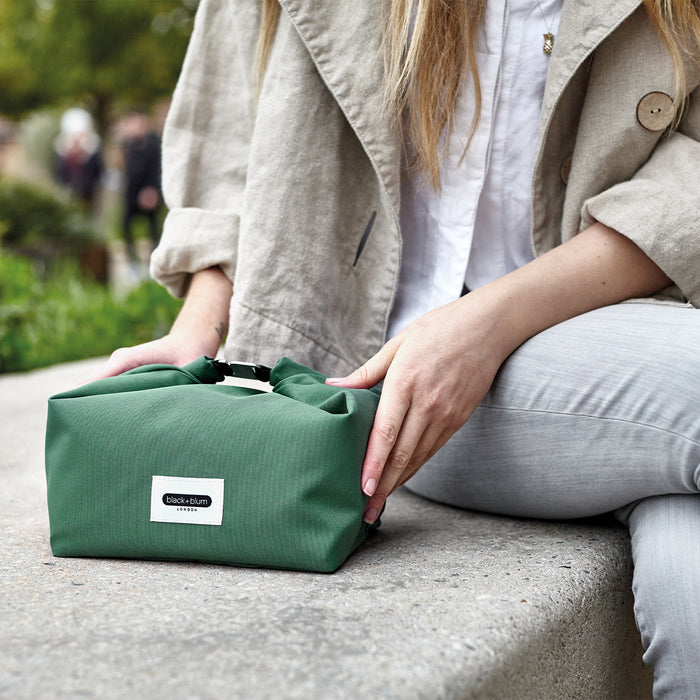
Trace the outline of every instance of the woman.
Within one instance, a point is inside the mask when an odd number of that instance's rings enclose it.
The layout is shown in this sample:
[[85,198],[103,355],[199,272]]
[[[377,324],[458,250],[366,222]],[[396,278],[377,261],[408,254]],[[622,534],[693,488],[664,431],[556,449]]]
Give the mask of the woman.
[[109,375],[146,362],[185,363],[198,356],[215,354],[225,335],[227,358],[271,363],[284,353],[330,374],[352,373],[328,382],[357,388],[385,382],[363,469],[362,488],[371,497],[364,518],[373,521],[390,492],[405,481],[417,494],[464,507],[532,517],[578,517],[615,510],[631,529],[635,567],[636,614],[658,698],[700,695],[700,593],[699,406],[700,278],[700,124],[697,4],[680,1],[473,0],[469,2],[392,1],[382,15],[381,3],[279,2],[244,1],[224,5],[203,1],[164,135],[164,191],[170,210],[151,271],[186,304],[167,338],[114,353],[104,372]]

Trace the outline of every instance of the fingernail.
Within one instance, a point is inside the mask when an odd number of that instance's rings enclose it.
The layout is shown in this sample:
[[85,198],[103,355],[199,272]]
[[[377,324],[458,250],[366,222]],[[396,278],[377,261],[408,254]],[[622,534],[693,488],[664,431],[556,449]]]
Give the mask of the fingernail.
[[366,481],[364,486],[363,491],[367,496],[373,496],[376,490],[377,482],[375,478],[371,478]]
[[368,523],[374,523],[380,513],[376,507],[373,506],[368,508],[365,512],[363,516],[363,520]]
[[328,384],[336,384],[342,382],[344,378],[340,377],[328,377],[330,378],[326,378],[325,383]]

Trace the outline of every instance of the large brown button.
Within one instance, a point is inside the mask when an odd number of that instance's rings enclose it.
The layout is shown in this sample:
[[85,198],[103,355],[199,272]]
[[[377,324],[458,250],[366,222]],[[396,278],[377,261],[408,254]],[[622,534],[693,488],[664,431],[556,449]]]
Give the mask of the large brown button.
[[646,129],[653,132],[662,131],[668,127],[673,121],[675,114],[675,108],[673,100],[669,95],[663,92],[656,91],[646,94],[639,102],[637,108],[637,118],[640,124]]
[[572,156],[567,156],[561,164],[560,169],[560,175],[562,180],[564,184],[568,184],[569,177],[571,169],[572,161]]

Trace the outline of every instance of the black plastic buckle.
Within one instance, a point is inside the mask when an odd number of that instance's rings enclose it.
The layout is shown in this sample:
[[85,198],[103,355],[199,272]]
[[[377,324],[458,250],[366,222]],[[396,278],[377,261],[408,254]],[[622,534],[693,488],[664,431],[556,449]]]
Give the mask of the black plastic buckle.
[[270,379],[271,368],[259,364],[242,362],[234,363],[228,363],[217,360],[213,360],[214,366],[225,376],[234,377],[244,379],[261,381],[268,383]]

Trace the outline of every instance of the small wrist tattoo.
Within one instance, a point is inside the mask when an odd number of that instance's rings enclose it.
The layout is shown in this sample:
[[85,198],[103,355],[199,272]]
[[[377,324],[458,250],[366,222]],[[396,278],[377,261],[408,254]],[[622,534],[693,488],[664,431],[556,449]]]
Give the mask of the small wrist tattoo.
[[215,330],[219,336],[220,340],[223,341],[226,336],[228,332],[228,328],[226,324],[222,322],[217,326],[216,325]]

